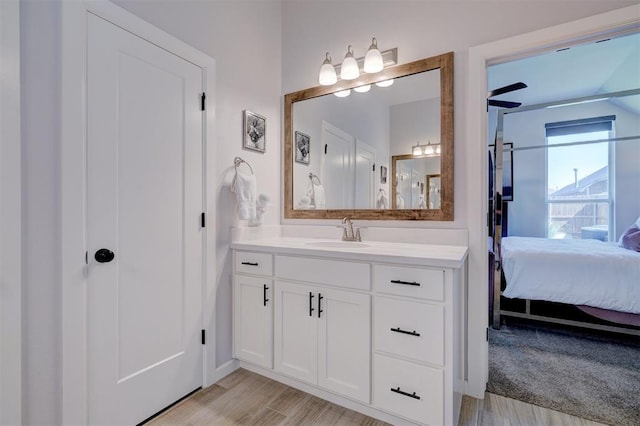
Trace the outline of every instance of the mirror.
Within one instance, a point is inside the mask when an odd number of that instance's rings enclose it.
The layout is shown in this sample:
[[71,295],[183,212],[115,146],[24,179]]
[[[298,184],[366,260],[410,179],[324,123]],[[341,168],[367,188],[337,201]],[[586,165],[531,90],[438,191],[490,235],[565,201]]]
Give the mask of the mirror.
[[[285,95],[284,176],[284,198],[285,218],[337,219],[347,216],[356,219],[439,220],[453,220],[453,52],[389,68],[375,74],[363,74],[355,81],[340,81],[331,87],[319,86]],[[351,95],[339,98],[333,94],[350,89]],[[392,86],[383,87],[373,84],[393,80]],[[352,89],[372,85],[365,94]],[[420,155],[412,155],[417,144]]]

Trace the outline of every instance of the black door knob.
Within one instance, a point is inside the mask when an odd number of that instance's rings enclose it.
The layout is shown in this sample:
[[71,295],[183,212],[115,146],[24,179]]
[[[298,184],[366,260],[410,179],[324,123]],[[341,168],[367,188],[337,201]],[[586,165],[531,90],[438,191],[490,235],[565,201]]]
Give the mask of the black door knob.
[[106,263],[110,262],[114,259],[115,255],[114,252],[111,251],[105,248],[103,248],[96,251],[95,256],[94,255],[96,261],[100,263]]

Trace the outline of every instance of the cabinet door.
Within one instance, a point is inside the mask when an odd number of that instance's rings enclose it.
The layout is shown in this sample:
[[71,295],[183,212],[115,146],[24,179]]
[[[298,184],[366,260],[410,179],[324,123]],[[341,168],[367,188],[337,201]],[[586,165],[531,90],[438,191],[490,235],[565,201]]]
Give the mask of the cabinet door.
[[234,300],[233,318],[234,338],[234,350],[236,358],[267,368],[272,369],[273,337],[273,285],[271,280],[239,275],[235,275],[233,300]]
[[290,376],[313,384],[317,383],[317,289],[309,286],[280,281],[276,282],[275,306],[275,370]]
[[366,403],[370,403],[370,356],[371,352],[370,339],[371,334],[370,317],[370,295],[334,290],[320,289],[318,295],[320,302],[318,311],[319,315],[318,364],[318,384],[323,387]]

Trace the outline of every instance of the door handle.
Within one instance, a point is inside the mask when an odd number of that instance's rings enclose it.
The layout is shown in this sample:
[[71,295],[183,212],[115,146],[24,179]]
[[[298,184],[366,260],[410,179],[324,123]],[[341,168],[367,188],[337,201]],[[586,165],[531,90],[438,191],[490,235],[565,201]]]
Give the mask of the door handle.
[[323,297],[320,292],[318,295],[318,318],[321,318],[321,313],[324,311],[321,308],[321,302],[324,297]]
[[104,248],[97,250],[94,256],[95,260],[100,263],[106,263],[110,262],[114,259],[115,255],[111,250]]
[[269,288],[265,283],[263,286],[263,305],[266,306],[267,306],[267,301],[268,303],[269,299],[267,299],[267,291]]

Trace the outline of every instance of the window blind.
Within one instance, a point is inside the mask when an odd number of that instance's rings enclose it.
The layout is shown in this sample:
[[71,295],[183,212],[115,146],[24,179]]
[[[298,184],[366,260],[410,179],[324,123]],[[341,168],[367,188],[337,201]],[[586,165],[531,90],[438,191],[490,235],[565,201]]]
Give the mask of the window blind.
[[588,133],[602,131],[611,131],[613,128],[613,122],[616,118],[615,114],[607,116],[589,118],[549,123],[545,123],[546,137],[561,136],[573,134]]

